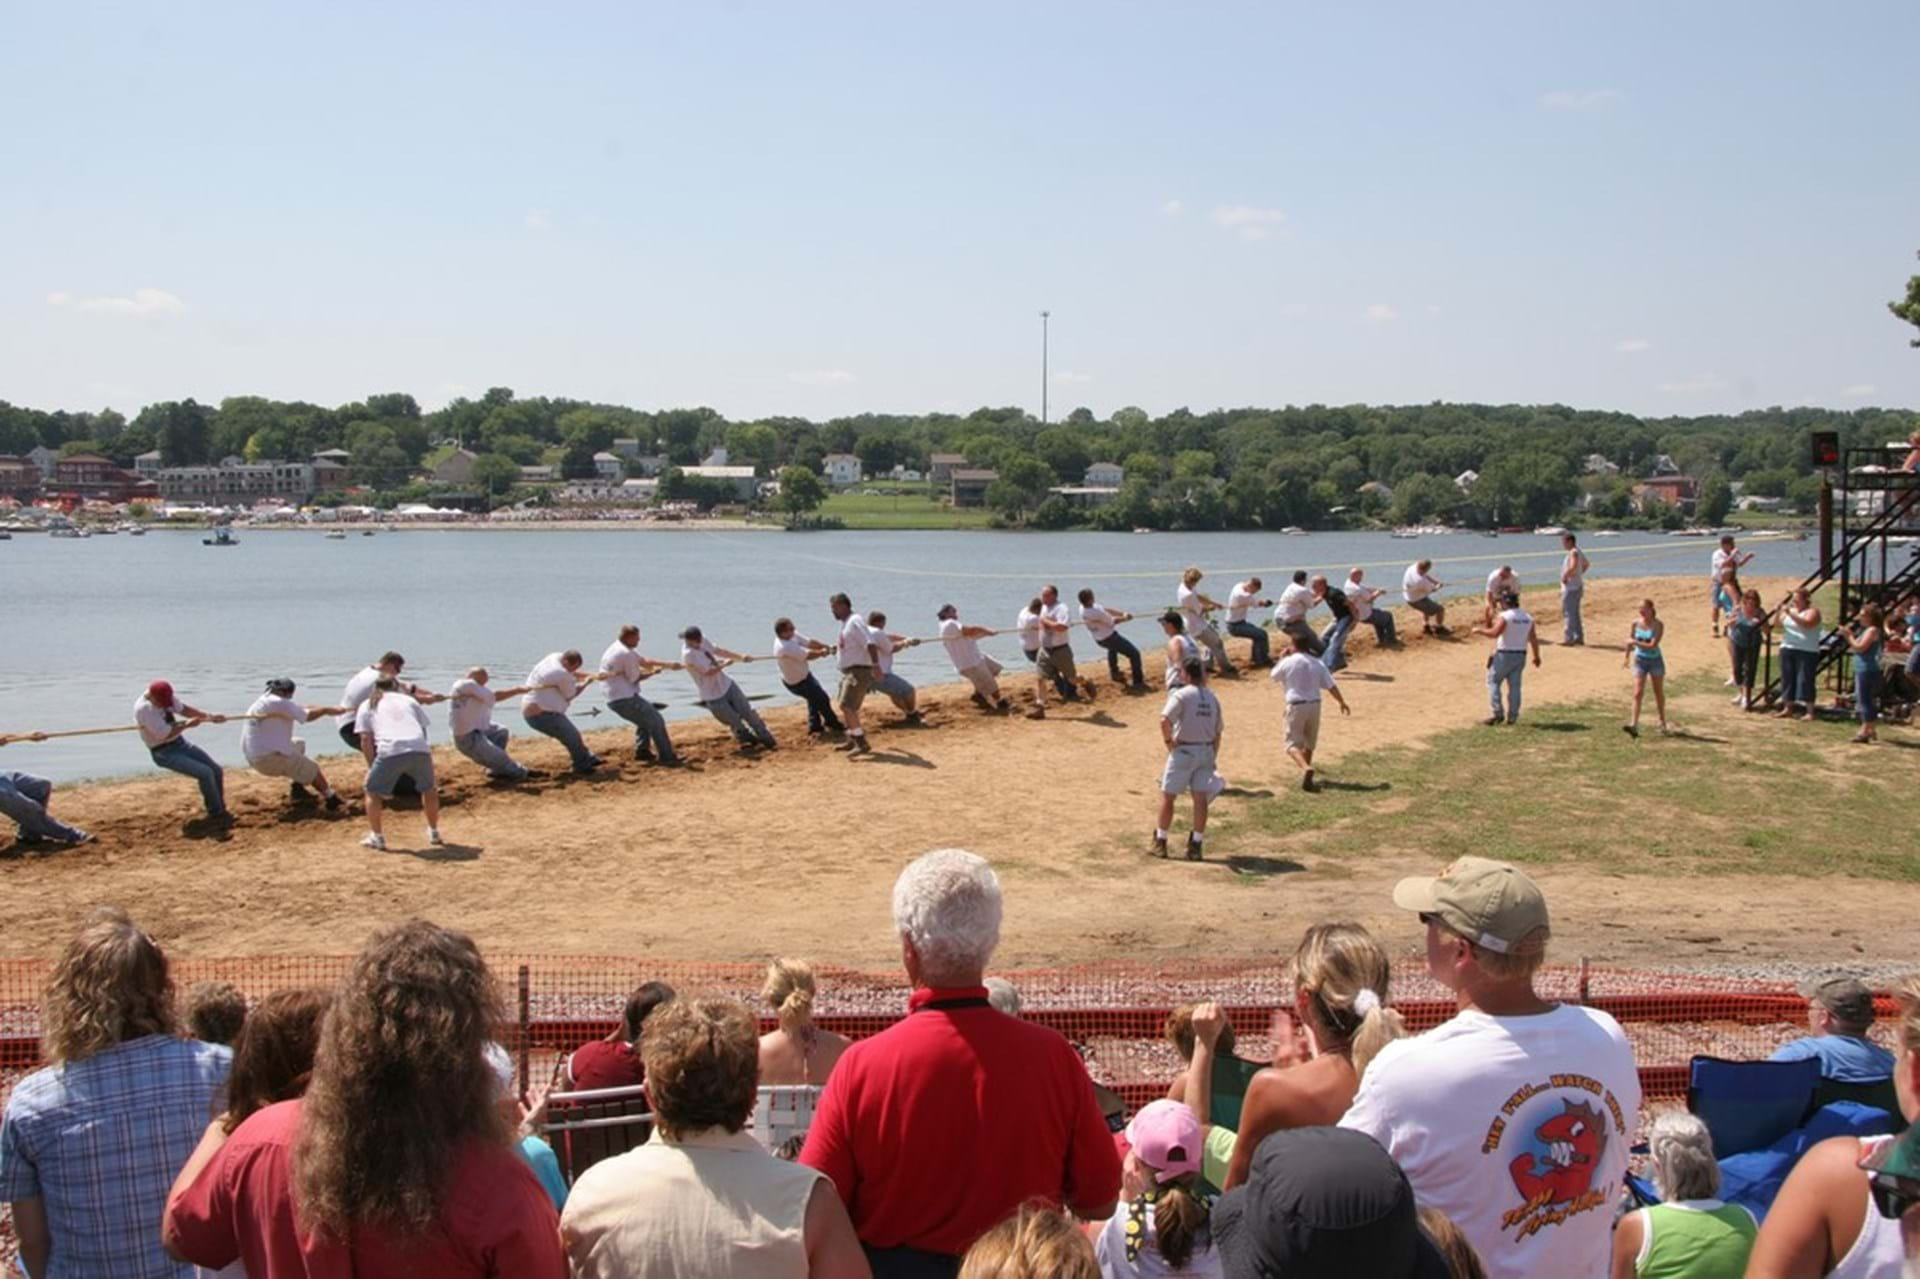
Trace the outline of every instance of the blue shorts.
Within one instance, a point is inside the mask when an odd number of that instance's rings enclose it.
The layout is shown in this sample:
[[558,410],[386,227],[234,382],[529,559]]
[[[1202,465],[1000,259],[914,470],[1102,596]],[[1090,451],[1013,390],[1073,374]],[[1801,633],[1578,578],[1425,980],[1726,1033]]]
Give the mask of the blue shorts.
[[365,791],[382,799],[392,799],[399,779],[410,776],[421,794],[433,792],[436,787],[431,755],[421,752],[378,757],[366,776]]
[[1643,656],[1636,654],[1634,658],[1634,668],[1637,675],[1660,677],[1664,678],[1665,674],[1664,655]]

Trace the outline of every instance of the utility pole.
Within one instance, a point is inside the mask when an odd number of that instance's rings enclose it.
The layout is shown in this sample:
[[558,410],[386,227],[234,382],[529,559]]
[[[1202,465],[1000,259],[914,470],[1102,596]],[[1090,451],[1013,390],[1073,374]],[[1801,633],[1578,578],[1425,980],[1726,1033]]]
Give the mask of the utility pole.
[[1042,310],[1039,315],[1042,320],[1043,341],[1042,346],[1042,426],[1048,425],[1048,360],[1049,356],[1048,343],[1050,311]]

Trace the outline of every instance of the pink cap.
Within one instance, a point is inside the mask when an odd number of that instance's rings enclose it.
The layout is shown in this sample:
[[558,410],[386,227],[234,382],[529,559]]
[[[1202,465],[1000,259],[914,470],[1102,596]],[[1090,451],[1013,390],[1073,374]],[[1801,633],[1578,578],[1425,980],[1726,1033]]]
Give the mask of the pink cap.
[[1136,1157],[1155,1170],[1161,1180],[1170,1180],[1202,1170],[1203,1136],[1200,1124],[1191,1109],[1183,1103],[1164,1098],[1150,1103],[1136,1114],[1126,1129],[1126,1137]]

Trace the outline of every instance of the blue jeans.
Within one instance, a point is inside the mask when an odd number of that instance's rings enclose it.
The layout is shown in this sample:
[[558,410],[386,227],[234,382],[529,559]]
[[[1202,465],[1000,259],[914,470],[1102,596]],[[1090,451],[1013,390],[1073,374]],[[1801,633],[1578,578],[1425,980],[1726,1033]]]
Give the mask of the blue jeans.
[[150,751],[152,761],[159,767],[191,777],[198,783],[208,816],[220,816],[225,814],[223,769],[208,754],[184,739],[176,739]]
[[1369,615],[1368,620],[1375,630],[1377,642],[1383,645],[1392,645],[1397,643],[1397,632],[1395,619],[1391,612],[1376,605]]
[[1584,643],[1584,633],[1581,609],[1584,590],[1583,586],[1562,586],[1561,607],[1563,622],[1563,644]]
[[538,711],[524,714],[524,718],[530,728],[561,743],[568,752],[574,772],[589,773],[596,770],[602,762],[585,745],[578,729],[565,712]]
[[1882,671],[1877,667],[1869,668],[1856,663],[1855,674],[1855,699],[1858,718],[1863,725],[1871,725],[1878,720],[1878,700],[1883,678]]
[[1243,620],[1228,623],[1228,633],[1234,636],[1247,639],[1252,643],[1251,662],[1257,666],[1266,667],[1270,665],[1270,642],[1268,634],[1264,628]]
[[1816,698],[1816,668],[1818,660],[1817,652],[1783,647],[1779,652],[1782,702],[1812,705]]
[[1281,624],[1279,629],[1289,636],[1299,636],[1304,642],[1303,651],[1315,656],[1323,656],[1325,647],[1320,637],[1306,621],[1302,619]]
[[17,823],[21,840],[44,840],[71,843],[84,838],[84,833],[53,818],[46,810],[52,791],[51,783],[44,779],[21,772],[0,772],[0,812]]
[[802,682],[784,684],[788,691],[801,698],[806,702],[808,714],[808,732],[813,733],[829,731],[838,733],[844,731],[844,725],[835,713],[831,699],[815,676],[809,673]]
[[1330,671],[1341,670],[1346,664],[1344,646],[1353,624],[1352,615],[1336,619],[1319,638],[1323,651],[1323,660]]
[[1121,659],[1126,657],[1131,667],[1130,683],[1136,686],[1145,685],[1140,652],[1136,646],[1116,631],[1106,638],[1095,642],[1106,651],[1110,677],[1116,682],[1122,681]]
[[737,741],[743,744],[756,743],[769,747],[776,746],[775,739],[737,684],[730,684],[726,696],[703,703],[718,721],[727,727]]
[[[1522,677],[1527,657],[1526,650],[1502,650],[1495,653],[1487,674],[1492,718],[1504,719],[1509,723],[1517,722],[1521,708]],[[1503,712],[1502,695],[1503,685],[1507,692],[1507,705]]]
[[664,718],[648,699],[640,695],[608,701],[608,709],[625,720],[635,725],[635,753],[642,757],[656,754],[661,761],[672,761],[677,758]]
[[527,770],[510,756],[505,749],[510,734],[503,725],[493,724],[484,729],[475,730],[455,739],[455,748],[463,755],[484,767],[493,777],[519,781],[527,777]]

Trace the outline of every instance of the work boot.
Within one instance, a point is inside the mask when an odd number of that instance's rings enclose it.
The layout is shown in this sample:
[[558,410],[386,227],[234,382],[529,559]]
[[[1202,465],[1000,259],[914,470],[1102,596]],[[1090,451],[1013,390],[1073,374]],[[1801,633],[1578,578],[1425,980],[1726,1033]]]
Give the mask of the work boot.
[[1190,833],[1186,845],[1185,851],[1186,859],[1190,861],[1198,861],[1203,860],[1203,848],[1201,838],[1196,834]]
[[1168,843],[1166,837],[1155,835],[1152,841],[1150,849],[1150,855],[1163,860],[1168,857]]

